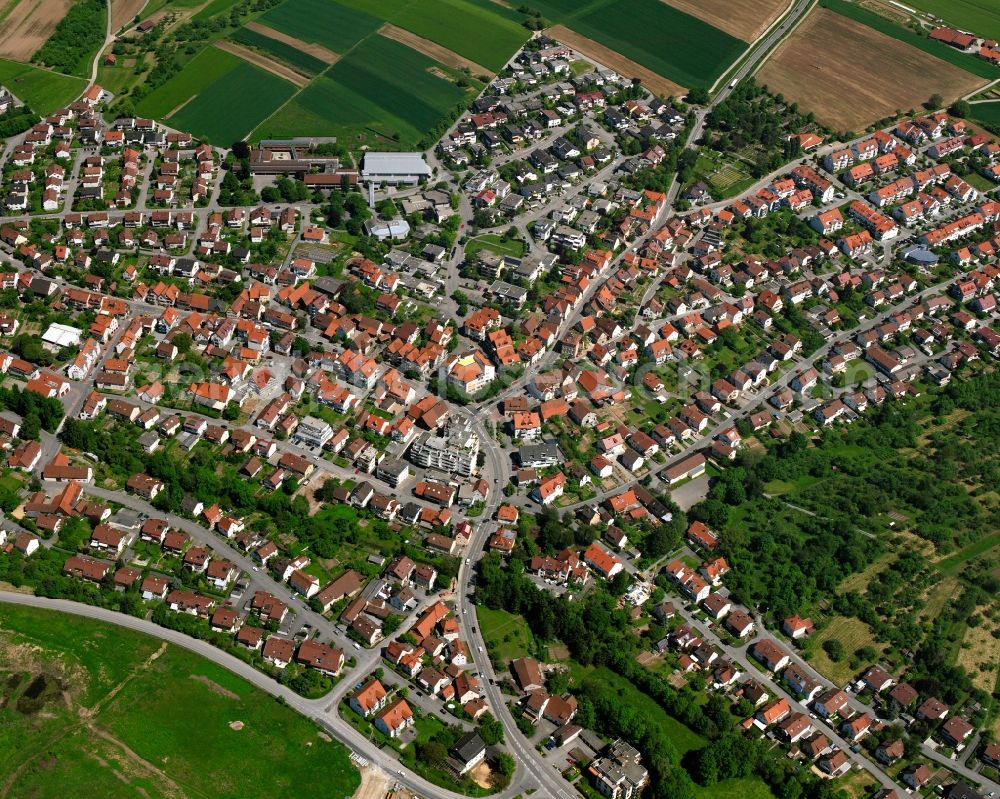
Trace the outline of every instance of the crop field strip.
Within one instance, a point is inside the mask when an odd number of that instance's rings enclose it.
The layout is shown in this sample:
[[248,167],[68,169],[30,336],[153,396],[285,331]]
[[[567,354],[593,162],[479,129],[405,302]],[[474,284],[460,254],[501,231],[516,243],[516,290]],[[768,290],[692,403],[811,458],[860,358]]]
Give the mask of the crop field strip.
[[[896,109],[918,107],[936,92],[951,100],[983,86],[984,80],[851,18],[818,6],[777,49],[758,74],[758,81],[815,114],[821,122],[841,131],[862,130],[874,121],[895,113]],[[870,79],[876,74],[882,76],[876,82]]]
[[745,42],[753,42],[771,26],[789,6],[787,0],[741,0],[738,4],[728,0],[662,0],[669,5]]
[[1000,68],[970,54],[961,52],[943,43],[918,34],[911,30],[883,16],[874,13],[846,0],[821,0],[821,6],[839,14],[855,20],[888,36],[908,44],[951,64],[981,77],[992,80],[1000,78]]
[[529,31],[490,8],[479,6],[466,0],[391,0],[339,0],[344,3],[382,17],[388,22],[435,43],[492,72],[499,71],[528,38]]
[[274,42],[287,45],[296,50],[307,54],[321,61],[325,64],[332,64],[341,57],[336,53],[316,43],[308,43],[277,30],[266,26],[258,22],[247,22],[240,32],[252,32]]
[[910,7],[933,15],[944,20],[948,24],[990,39],[1000,40],[1000,7],[995,0],[906,0],[905,4]]
[[343,135],[359,129],[370,129],[391,140],[395,133],[400,143],[414,144],[453,107],[463,100],[465,92],[454,84],[429,72],[438,62],[398,42],[376,35],[366,39],[298,94],[295,98],[259,127],[254,134],[263,137],[291,136],[296,130],[302,136]]
[[300,40],[319,44],[339,54],[343,54],[380,27],[384,20],[330,0],[289,0],[283,4],[268,11],[259,18],[260,23]]
[[4,16],[0,23],[0,57],[23,61],[28,61],[31,57],[47,40],[60,20],[65,16],[72,4],[72,0],[43,0],[39,3],[28,0],[15,0],[10,4],[4,4]]
[[257,31],[244,26],[231,36],[231,40],[239,44],[259,50],[287,64],[299,72],[307,76],[314,76],[325,70],[329,63],[286,42],[271,38]]
[[245,61],[273,75],[289,82],[300,89],[309,83],[310,77],[294,70],[288,65],[275,59],[270,56],[259,51],[230,40],[220,40],[214,44],[218,48],[236,55]]
[[746,42],[700,19],[661,0],[586,0],[582,3],[571,0],[525,0],[525,4],[560,25],[683,87],[709,86],[746,51]]
[[[140,113],[167,120],[169,124],[200,136],[207,136],[213,143],[228,145],[245,135],[292,96],[296,89],[294,85],[218,47],[210,46],[197,55],[178,73],[139,103]],[[254,102],[247,102],[247,97],[254,97]]]

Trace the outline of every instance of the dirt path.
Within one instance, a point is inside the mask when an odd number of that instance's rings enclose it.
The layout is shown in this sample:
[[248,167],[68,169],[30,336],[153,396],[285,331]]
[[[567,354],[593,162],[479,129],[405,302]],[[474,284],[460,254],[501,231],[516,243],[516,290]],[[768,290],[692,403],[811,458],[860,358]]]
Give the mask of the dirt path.
[[164,115],[164,120],[168,120],[176,114],[183,108],[193,100],[199,95],[195,94],[181,103],[177,106]]
[[178,798],[186,796],[182,788],[164,772],[152,763],[140,756],[126,744],[106,731],[88,722],[87,727],[88,731],[117,748],[133,763],[136,764],[149,773],[159,778],[160,782],[159,787],[170,796]]
[[382,799],[386,794],[390,786],[390,780],[387,774],[383,771],[369,766],[360,769],[361,781],[360,785],[354,795],[353,799]]
[[209,690],[225,698],[237,701],[241,700],[239,695],[225,688],[204,675],[191,675],[191,679],[195,680],[202,683],[207,686]]
[[304,87],[309,83],[309,79],[301,75],[290,68],[273,60],[254,50],[232,42],[222,40],[215,43],[216,47],[239,57],[275,75],[288,81],[300,89]]
[[318,44],[305,42],[257,22],[247,22],[244,27],[267,37],[294,47],[327,63],[332,64],[336,62],[340,56],[332,51]]
[[387,22],[379,29],[378,33],[412,48],[447,66],[460,69],[468,68],[476,75],[480,74],[493,75],[492,71],[433,42]]
[[556,25],[546,30],[549,36],[578,51],[587,57],[625,77],[638,78],[649,91],[662,98],[685,96],[687,89],[667,79],[612,50],[561,25]]

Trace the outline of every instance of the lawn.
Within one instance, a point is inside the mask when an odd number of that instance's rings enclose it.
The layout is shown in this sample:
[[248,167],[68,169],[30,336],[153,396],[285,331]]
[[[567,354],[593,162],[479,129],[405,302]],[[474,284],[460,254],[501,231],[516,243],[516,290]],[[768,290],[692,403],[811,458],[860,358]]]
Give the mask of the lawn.
[[192,17],[193,20],[198,21],[206,20],[229,9],[236,4],[239,0],[212,0]]
[[531,653],[532,636],[524,619],[502,610],[492,610],[482,606],[477,606],[476,610],[478,621],[482,629],[482,635],[494,659],[505,663],[517,658],[527,656]]
[[[1000,69],[979,58],[961,52],[943,43],[927,38],[885,17],[874,13],[846,0],[821,0],[820,5],[872,28],[898,40],[902,41],[976,75],[989,79],[1000,79]],[[939,0],[924,0],[924,2],[933,2],[937,4]],[[953,0],[942,0],[950,5]]]
[[650,697],[624,678],[605,667],[599,667],[587,676],[583,683],[594,682],[600,686],[601,690],[614,692],[624,704],[631,706],[639,714],[646,715],[667,735],[682,758],[688,752],[701,748],[705,745],[705,739],[676,719],[668,714]]
[[938,570],[947,575],[952,575],[969,561],[988,552],[993,549],[1000,546],[1000,531],[983,537],[978,541],[962,549],[937,563]]
[[[321,735],[314,724],[220,667],[177,647],[162,645],[157,639],[85,619],[46,611],[4,606],[0,628],[6,641],[32,646],[30,657],[14,651],[15,669],[58,674],[73,706],[66,708],[56,688],[41,696],[45,703],[30,717],[15,710],[16,700],[0,710],[0,743],[9,734],[20,735],[3,749],[17,754],[15,761],[27,761],[27,766],[8,787],[10,796],[61,797],[68,794],[95,796],[217,796],[268,797],[277,796],[332,797],[350,796],[360,783],[345,748]],[[0,781],[12,775],[0,754]]]
[[774,795],[763,781],[757,778],[723,780],[709,787],[694,786],[693,799],[773,799]]
[[931,13],[953,25],[986,38],[1000,40],[1000,8],[994,0],[906,0],[906,6]]
[[381,36],[372,36],[365,40],[307,87],[275,115],[268,119],[254,132],[255,138],[332,135],[356,145],[371,140],[379,146],[396,149],[415,146],[450,115],[464,105],[466,92],[450,81],[431,73],[431,69],[442,70],[433,60],[404,45]]
[[267,12],[257,21],[303,41],[320,44],[338,53],[344,53],[379,27],[384,19],[380,13],[377,17],[359,10],[347,7],[332,0],[289,0]]
[[137,113],[150,117],[163,119],[180,106],[232,72],[244,62],[236,56],[213,47],[207,47],[192,59],[177,73],[137,103]]
[[324,61],[287,43],[276,40],[252,30],[241,28],[230,37],[233,41],[262,51],[279,59],[307,75],[316,75],[328,66]]
[[[171,125],[226,147],[247,136],[259,123],[283,104],[295,93],[295,88],[291,83],[237,58],[237,65],[222,77],[202,87],[198,93],[168,118]],[[254,103],[245,102],[248,96],[254,96]]]
[[19,99],[26,103],[39,115],[47,115],[58,108],[67,105],[86,88],[86,80],[69,76],[5,59],[0,59],[0,83]]
[[485,249],[501,256],[509,256],[515,258],[521,258],[524,254],[524,244],[519,240],[512,240],[504,241],[500,236],[492,234],[486,234],[470,240],[465,247],[466,256],[471,257],[480,251]]
[[150,0],[140,13],[140,18],[145,19],[168,6],[174,9],[191,8],[198,8],[205,0]]
[[820,480],[812,475],[803,475],[793,480],[772,480],[764,485],[764,489],[765,493],[775,496],[799,491],[810,487]]
[[[882,652],[886,645],[875,642],[870,627],[859,619],[851,617],[835,617],[824,628],[813,635],[808,642],[808,660],[815,669],[839,686],[846,685],[854,675],[855,669],[852,669],[850,663],[856,650],[868,646]],[[844,658],[838,662],[833,662],[822,647],[823,642],[834,639],[839,640],[845,652]]]

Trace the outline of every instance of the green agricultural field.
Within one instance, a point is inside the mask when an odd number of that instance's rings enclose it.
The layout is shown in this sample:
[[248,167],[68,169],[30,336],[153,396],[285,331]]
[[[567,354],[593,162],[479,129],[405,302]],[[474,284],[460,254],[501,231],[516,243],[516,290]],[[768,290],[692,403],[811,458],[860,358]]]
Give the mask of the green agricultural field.
[[464,0],[408,0],[402,3],[386,3],[382,0],[341,0],[346,4],[364,9],[385,19],[389,22],[436,43],[474,62],[494,71],[500,70],[530,35],[527,29],[490,8]]
[[1000,6],[993,0],[907,0],[906,4],[912,8],[930,13],[957,27],[994,40],[1000,40]]
[[259,18],[259,22],[303,41],[320,44],[338,53],[344,53],[378,28],[384,19],[381,15],[375,16],[353,8],[349,8],[332,0],[289,0],[283,4],[272,9]]
[[353,145],[368,142],[380,147],[413,147],[463,103],[467,93],[455,84],[430,72],[431,68],[442,69],[436,62],[404,45],[380,36],[372,36],[365,40],[254,131],[254,138],[335,135]]
[[972,110],[972,119],[977,122],[994,130],[1000,130],[1000,101],[994,101],[992,102],[976,103],[971,106]]
[[565,23],[574,30],[614,50],[661,75],[683,86],[710,86],[746,50],[747,44],[658,0],[615,0],[598,6]]
[[988,79],[1000,79],[1000,68],[974,56],[960,52],[949,46],[921,35],[885,17],[873,13],[847,0],[821,0],[820,5],[863,24],[887,35],[909,44],[978,76]]
[[9,796],[59,799],[67,795],[122,797],[233,796],[261,799],[278,796],[339,797],[352,795],[360,781],[342,746],[329,740],[313,723],[223,669],[190,653],[118,627],[54,612],[4,605],[0,618],[0,776]]
[[45,115],[62,106],[67,105],[86,88],[86,81],[80,78],[73,77],[5,59],[0,59],[0,83],[7,87],[16,97],[26,103],[38,114]]
[[639,64],[683,86],[710,86],[746,50],[747,44],[716,28],[659,0],[526,0],[523,4],[541,13],[550,21],[563,24],[582,35],[616,51]]
[[[292,97],[296,89],[291,83],[248,63],[241,62],[236,68],[204,89],[201,93],[170,118],[172,125],[219,145],[228,146],[235,141],[245,138],[258,124]],[[253,102],[247,102],[248,97],[253,97]]]
[[286,43],[271,38],[252,30],[241,28],[231,36],[232,40],[259,50],[275,57],[307,75],[315,75],[323,71],[328,65],[323,61]]
[[187,63],[184,68],[137,103],[136,112],[141,115],[159,119],[167,118],[172,112],[244,63],[241,59],[234,55],[213,47],[207,47]]

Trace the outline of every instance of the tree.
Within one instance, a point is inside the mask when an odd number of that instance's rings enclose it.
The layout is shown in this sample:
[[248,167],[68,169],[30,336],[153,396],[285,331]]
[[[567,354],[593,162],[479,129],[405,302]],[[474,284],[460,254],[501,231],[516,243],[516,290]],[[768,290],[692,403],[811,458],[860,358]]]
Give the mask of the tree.
[[193,344],[193,340],[190,334],[181,332],[182,333],[176,333],[171,340],[174,345],[177,349],[179,354],[184,355],[190,351]]
[[927,107],[932,110],[940,108],[943,104],[944,101],[942,95],[935,93],[930,96],[927,103]]
[[970,103],[964,99],[960,99],[954,103],[949,107],[949,113],[954,116],[962,118],[967,118],[972,113],[972,109]]
[[512,777],[516,769],[516,763],[512,756],[506,753],[501,753],[497,756],[496,763],[497,770],[507,781]]
[[822,645],[824,650],[833,662],[839,662],[843,660],[846,654],[842,643],[837,639],[827,639]]
[[689,103],[700,105],[706,105],[709,101],[709,96],[707,88],[703,87],[695,87],[690,90],[686,98]]
[[23,418],[19,436],[23,440],[38,440],[41,426],[38,414],[31,413]]
[[487,746],[494,746],[504,742],[504,734],[503,725],[491,714],[486,712],[480,720],[478,732],[481,737]]

